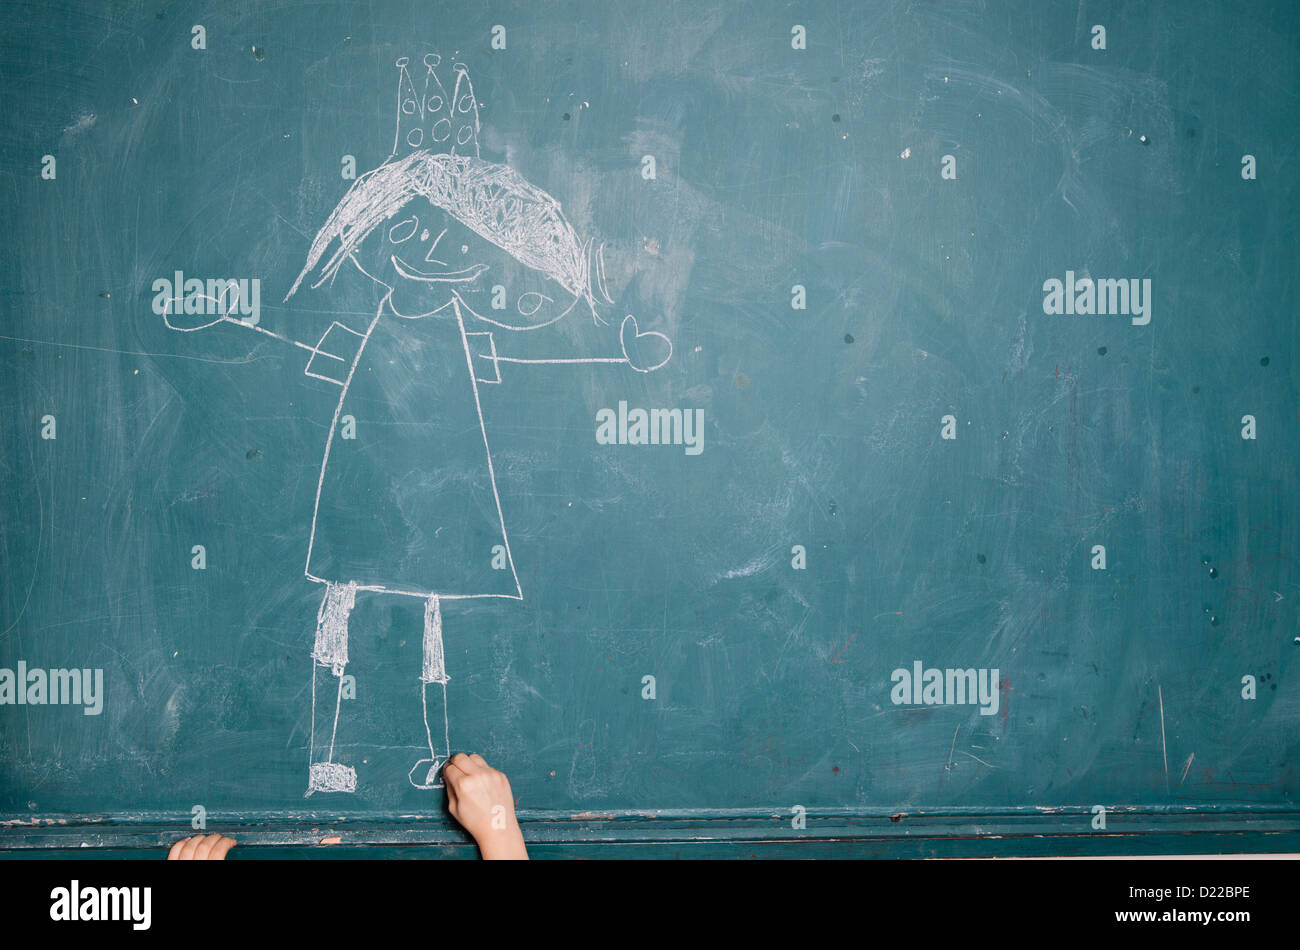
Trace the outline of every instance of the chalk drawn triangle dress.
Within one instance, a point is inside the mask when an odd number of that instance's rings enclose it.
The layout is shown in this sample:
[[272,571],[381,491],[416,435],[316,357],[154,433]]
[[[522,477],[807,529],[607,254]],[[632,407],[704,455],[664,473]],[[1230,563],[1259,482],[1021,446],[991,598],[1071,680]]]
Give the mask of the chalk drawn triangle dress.
[[[495,545],[508,548],[463,320],[455,306],[416,320],[397,316],[385,297],[354,358],[324,453],[306,572],[313,579],[428,597],[522,597],[511,558],[503,571],[492,568]],[[342,438],[349,416],[354,420],[355,438]]]

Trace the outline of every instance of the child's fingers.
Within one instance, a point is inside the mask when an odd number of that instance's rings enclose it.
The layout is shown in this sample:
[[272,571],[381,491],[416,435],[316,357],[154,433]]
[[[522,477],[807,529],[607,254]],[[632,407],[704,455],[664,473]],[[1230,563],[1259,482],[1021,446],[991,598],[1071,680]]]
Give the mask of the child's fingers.
[[470,758],[462,753],[460,753],[450,759],[444,767],[444,773],[454,770],[454,774],[460,777],[468,776],[473,773],[476,769],[475,765]]
[[448,763],[443,769],[444,782],[449,792],[453,797],[458,795],[459,790],[458,785],[467,779],[467,775],[453,764]]
[[484,769],[489,769],[491,768],[481,755],[476,753],[469,756],[470,760]]
[[237,842],[233,839],[227,838],[218,833],[213,833],[206,836],[202,835],[187,837],[174,843],[168,853],[167,860],[224,860],[228,852]]
[[449,765],[453,765],[463,773],[467,775],[471,774],[477,770],[477,765],[472,757],[463,753],[456,753],[449,761]]
[[194,856],[200,860],[212,860],[213,853],[225,838],[225,837],[213,831],[199,847]]
[[213,833],[201,838],[192,856],[194,860],[206,860],[214,847],[222,837],[220,834]]
[[444,783],[449,796],[454,800],[458,795],[459,790],[458,787],[463,778],[463,773],[450,763],[445,763],[442,771]]
[[194,846],[188,850],[186,857],[191,860],[201,860],[206,854],[212,842],[212,835],[203,835],[194,837]]

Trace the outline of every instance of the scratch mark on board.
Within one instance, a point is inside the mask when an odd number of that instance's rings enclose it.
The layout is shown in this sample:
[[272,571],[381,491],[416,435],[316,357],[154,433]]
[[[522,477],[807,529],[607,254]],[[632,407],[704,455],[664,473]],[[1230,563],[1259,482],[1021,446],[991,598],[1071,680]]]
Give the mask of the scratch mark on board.
[[1158,683],[1158,697],[1161,722],[1162,750],[1164,764],[1166,791],[1169,792],[1169,784],[1168,763],[1163,706],[1162,691]]
[[168,358],[188,360],[221,365],[247,364],[263,358],[250,356],[242,359],[213,359],[181,354],[155,353],[123,350],[87,345],[0,335],[0,340],[4,340],[75,349],[103,352],[113,354],[157,358]]
[[856,631],[838,652],[832,655],[830,663],[837,664],[843,663],[843,660],[839,658],[856,637]]
[[996,767],[981,758],[963,750],[962,754],[967,756],[982,764],[983,764],[992,769],[996,769]]
[[1180,787],[1185,780],[1190,769],[1195,753],[1191,753],[1186,762],[1179,784]]

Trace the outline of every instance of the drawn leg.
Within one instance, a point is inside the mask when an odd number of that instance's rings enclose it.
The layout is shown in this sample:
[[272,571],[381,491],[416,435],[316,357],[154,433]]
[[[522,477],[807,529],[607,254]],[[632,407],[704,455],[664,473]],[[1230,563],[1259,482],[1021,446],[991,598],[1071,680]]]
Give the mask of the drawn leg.
[[[418,760],[409,773],[410,782],[414,787],[422,789],[442,788],[441,768],[449,754],[449,725],[447,713],[446,685],[449,679],[445,670],[445,659],[442,634],[442,622],[439,597],[435,593],[426,601],[424,619],[423,652],[422,672],[420,676],[423,714],[430,757]],[[441,684],[441,701],[443,716],[443,727],[442,734],[444,755],[440,757],[435,750],[434,741],[428,713],[428,686],[433,683]]]
[[[315,792],[355,792],[356,774],[354,768],[333,762],[334,748],[342,697],[342,678],[348,659],[348,621],[355,602],[356,583],[340,584],[326,583],[326,591],[318,612],[318,621],[313,652],[312,723],[308,796]],[[318,744],[316,722],[318,681],[322,682],[321,693],[325,695],[334,694],[333,712],[323,724]]]

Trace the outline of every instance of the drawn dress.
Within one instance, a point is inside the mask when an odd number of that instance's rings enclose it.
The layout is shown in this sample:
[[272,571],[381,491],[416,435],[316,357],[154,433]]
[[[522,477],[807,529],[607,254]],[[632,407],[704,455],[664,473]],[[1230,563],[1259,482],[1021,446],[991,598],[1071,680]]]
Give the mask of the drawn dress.
[[[495,491],[490,456],[462,321],[453,306],[417,320],[396,315],[386,296],[353,361],[323,457],[306,573],[313,579],[422,595],[522,598],[517,576],[508,558],[505,570],[492,569],[494,546],[507,544],[503,519]],[[349,422],[355,426],[354,438],[343,437]]]

